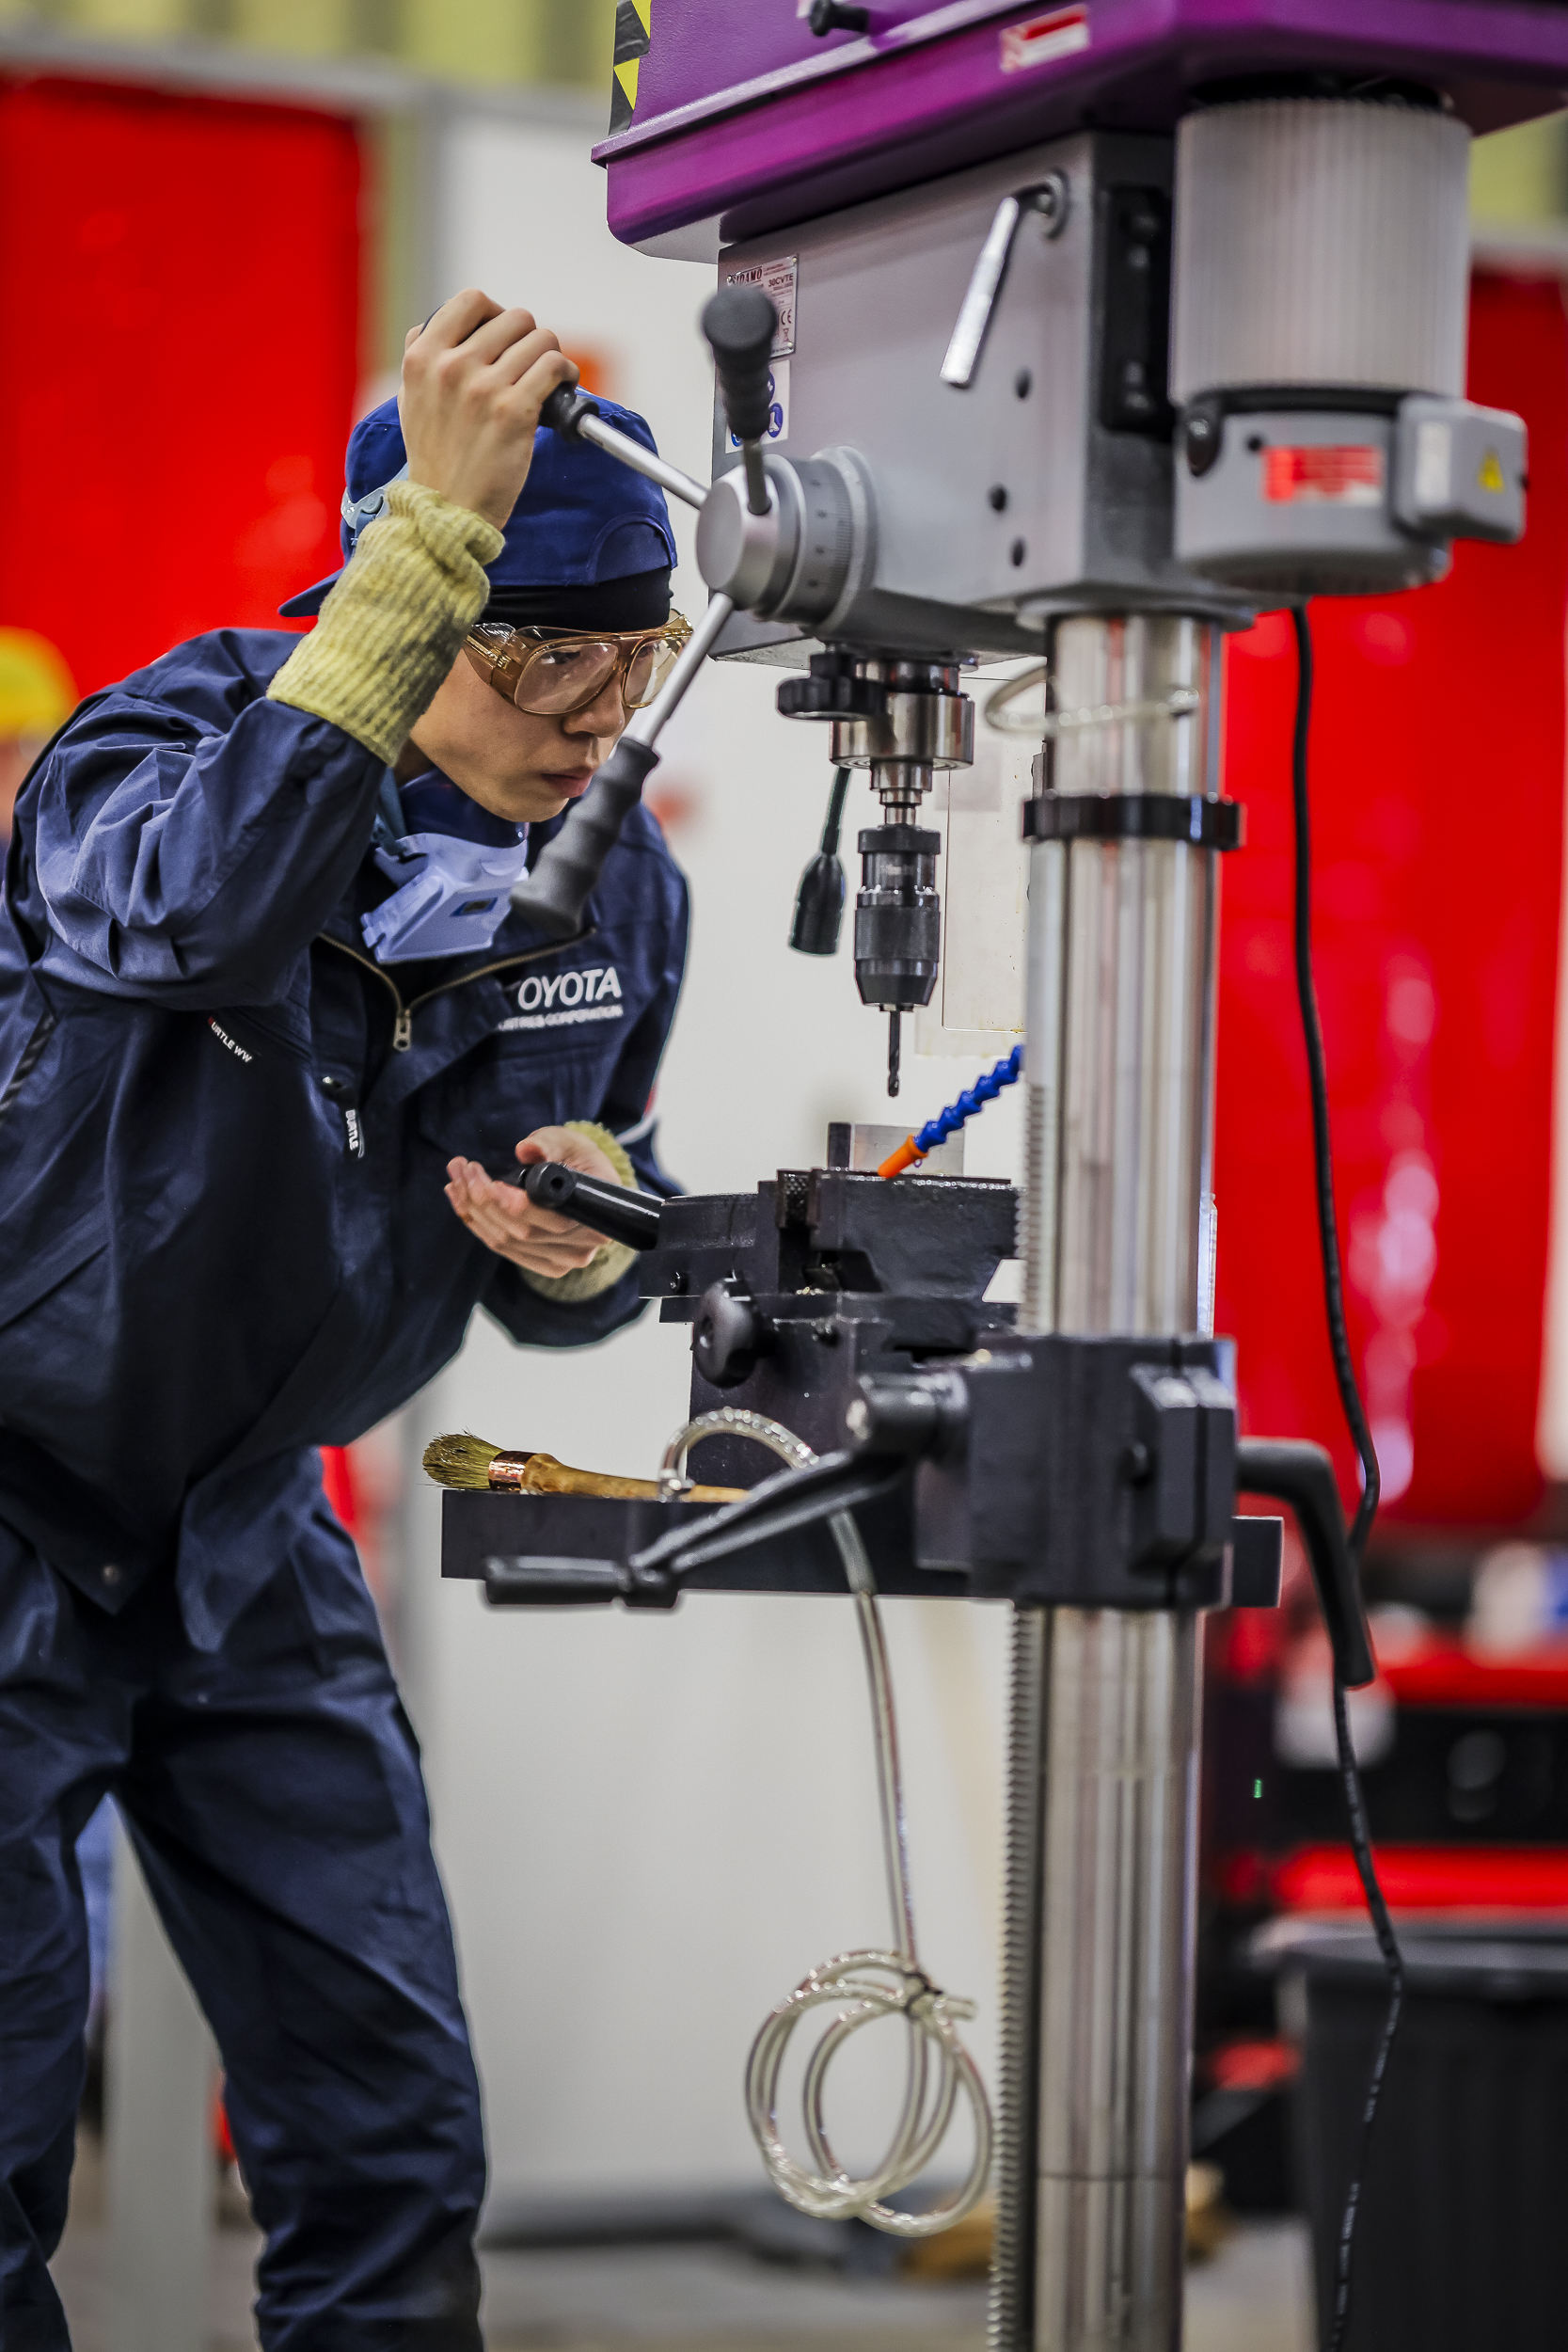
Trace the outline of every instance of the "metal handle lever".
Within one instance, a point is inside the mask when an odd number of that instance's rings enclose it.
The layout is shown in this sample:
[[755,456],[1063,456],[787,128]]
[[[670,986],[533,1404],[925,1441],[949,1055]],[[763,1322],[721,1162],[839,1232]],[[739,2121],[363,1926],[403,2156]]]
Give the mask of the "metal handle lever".
[[1068,218],[1069,186],[1064,174],[1053,171],[1040,181],[1001,199],[977,260],[941,369],[941,380],[958,389],[968,389],[973,382],[1006,276],[1020,223],[1027,212],[1043,218],[1049,237],[1059,235]]
[[534,867],[511,892],[511,905],[527,921],[559,939],[572,939],[582,927],[587,900],[658,755],[653,746],[736,608],[731,599],[720,594],[711,599],[706,613],[687,643],[654,702],[637,714],[579,800],[570,808],[560,834],[546,844]]
[[602,419],[590,397],[563,385],[546,398],[540,410],[540,421],[564,437],[587,441],[692,507],[701,509],[708,494],[705,486]]
[[1288,1503],[1297,1517],[1331,1645],[1337,1675],[1349,1690],[1372,1683],[1376,1670],[1355,1558],[1350,1550],[1332,1460],[1323,1448],[1306,1441],[1243,1439],[1236,1447],[1236,1490],[1260,1494]]

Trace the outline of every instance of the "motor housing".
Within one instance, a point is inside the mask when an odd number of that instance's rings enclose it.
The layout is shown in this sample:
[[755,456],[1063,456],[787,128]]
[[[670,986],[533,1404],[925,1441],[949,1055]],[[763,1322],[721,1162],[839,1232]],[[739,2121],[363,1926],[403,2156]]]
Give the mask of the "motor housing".
[[1202,106],[1180,123],[1177,146],[1170,391],[1181,416],[1174,493],[1177,559],[1211,580],[1260,595],[1376,594],[1423,585],[1444,575],[1456,536],[1511,542],[1523,532],[1526,449],[1522,421],[1464,399],[1468,283],[1467,130],[1430,91],[1386,82],[1345,95],[1306,95],[1291,86]]

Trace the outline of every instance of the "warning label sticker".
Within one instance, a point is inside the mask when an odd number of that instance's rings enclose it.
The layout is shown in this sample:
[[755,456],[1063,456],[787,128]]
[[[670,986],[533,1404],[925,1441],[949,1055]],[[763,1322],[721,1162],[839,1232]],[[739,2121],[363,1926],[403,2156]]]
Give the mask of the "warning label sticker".
[[790,255],[764,262],[746,265],[726,272],[725,284],[757,285],[769,296],[778,314],[778,326],[772,346],[772,357],[776,359],[792,356],[796,346],[796,311],[798,271],[798,256]]
[[1272,503],[1330,503],[1352,506],[1379,506],[1383,501],[1386,470],[1384,451],[1375,445],[1322,445],[1294,447],[1272,446],[1264,452],[1263,483],[1265,498]]
[[1020,24],[1003,28],[1000,37],[1000,66],[1004,73],[1028,70],[1089,47],[1090,40],[1087,7],[1081,5],[1053,9]]
[[[766,437],[769,442],[787,438],[789,428],[789,389],[790,369],[788,360],[775,360],[768,378],[768,393],[769,414]],[[731,450],[738,450],[742,444],[733,433],[728,436],[728,445]]]

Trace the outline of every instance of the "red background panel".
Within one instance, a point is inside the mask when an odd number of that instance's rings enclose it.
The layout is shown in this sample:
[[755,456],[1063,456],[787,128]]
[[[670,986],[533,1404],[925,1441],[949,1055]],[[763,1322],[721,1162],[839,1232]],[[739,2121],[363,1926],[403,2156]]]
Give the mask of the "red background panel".
[[[1379,1845],[1375,1851],[1378,1876],[1387,1902],[1397,1911],[1457,1911],[1476,1914],[1561,1912],[1568,1909],[1568,1852],[1557,1848],[1469,1848]],[[1277,1908],[1292,1912],[1347,1911],[1362,1915],[1366,1900],[1349,1847],[1302,1848],[1270,1871],[1271,1891]]]
[[[1377,1438],[1390,1518],[1430,1522],[1502,1522],[1528,1513],[1541,1492],[1535,1452],[1552,1143],[1552,1059],[1562,858],[1565,617],[1568,613],[1568,327],[1559,283],[1480,277],[1473,290],[1470,396],[1524,414],[1531,435],[1528,534],[1517,548],[1463,546],[1439,587],[1385,600],[1320,600],[1311,607],[1318,682],[1311,740],[1316,970],[1331,1085],[1337,1188],[1353,1343]],[[1228,647],[1227,789],[1247,805],[1247,848],[1225,861],[1216,1139],[1217,1327],[1237,1337],[1243,1424],[1257,1434],[1309,1436],[1333,1446],[1348,1498],[1356,1489],[1327,1348],[1312,1199],[1309,1113],[1291,967],[1290,747],[1296,668],[1287,619],[1275,613]]]
[[190,635],[221,625],[277,627],[277,602],[335,564],[343,452],[355,412],[359,344],[359,145],[351,122],[310,111],[50,80],[0,80],[0,445],[7,456],[0,516],[0,623],[38,629],[60,646],[83,692],[117,678]]

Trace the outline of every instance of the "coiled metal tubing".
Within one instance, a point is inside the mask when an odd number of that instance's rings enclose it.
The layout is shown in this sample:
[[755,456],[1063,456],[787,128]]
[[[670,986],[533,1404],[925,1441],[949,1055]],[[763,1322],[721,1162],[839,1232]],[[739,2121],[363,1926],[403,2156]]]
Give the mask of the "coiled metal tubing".
[[[895,1715],[886,1647],[873,1573],[853,1515],[843,1511],[828,1520],[857,1610],[871,1699],[887,1889],[894,1928],[893,1947],[844,1952],[814,1968],[765,2019],[748,2058],[745,2085],[748,2119],[768,2176],[785,2201],[816,2218],[860,2218],[889,2233],[912,2239],[952,2227],[976,2204],[990,2181],[993,2133],[984,2080],[956,2028],[976,2013],[974,2002],[942,1993],[921,1965],[916,1948]],[[858,2031],[880,2019],[902,2016],[909,2033],[905,2086],[897,2121],[881,2161],[863,2178],[851,2175],[832,2148],[824,2108],[831,2062]],[[660,1466],[659,1484],[671,1497],[682,1491],[687,1452],[704,1438],[720,1435],[751,1438],[797,1470],[811,1467],[819,1457],[782,1423],[742,1407],[721,1407],[688,1422],[672,1438]],[[806,2064],[802,2096],[804,2132],[813,2169],[798,2162],[785,2146],[778,2123],[780,2074],[795,2030],[813,2010],[836,2010]],[[932,2208],[911,2213],[887,2201],[922,2176],[940,2152],[961,2099],[969,2106],[974,2134],[971,2164],[958,2188]]]

